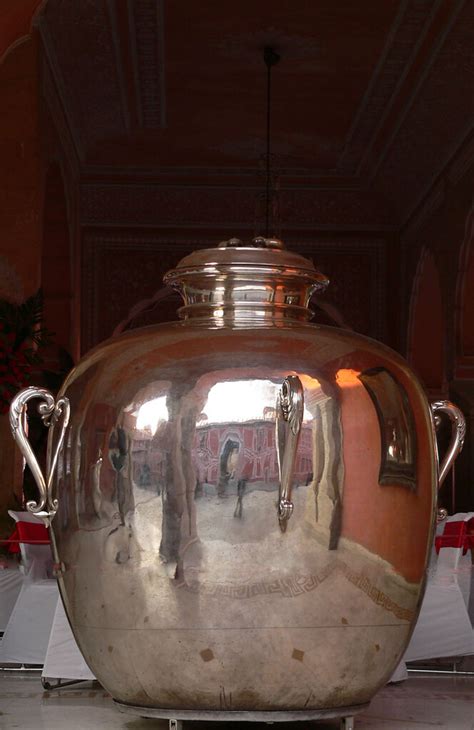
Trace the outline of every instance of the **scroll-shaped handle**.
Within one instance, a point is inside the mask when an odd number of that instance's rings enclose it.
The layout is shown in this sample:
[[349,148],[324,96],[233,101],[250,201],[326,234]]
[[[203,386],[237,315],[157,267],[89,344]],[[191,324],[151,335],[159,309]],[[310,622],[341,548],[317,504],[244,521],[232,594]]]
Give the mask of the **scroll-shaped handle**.
[[[445,400],[442,400],[431,403],[431,408],[435,425],[439,422],[439,418],[438,413],[445,413],[450,419],[452,427],[452,431],[451,440],[446,454],[438,470],[438,489],[442,485],[454,461],[462,449],[464,442],[466,430],[466,425],[464,417],[459,408],[449,401]],[[438,459],[438,452],[436,448],[436,454]]]
[[[13,437],[18,445],[32,473],[38,487],[40,495],[39,502],[31,501],[27,502],[26,507],[32,514],[39,514],[48,527],[58,508],[58,500],[52,496],[52,482],[59,455],[64,439],[65,431],[69,421],[70,410],[69,399],[61,398],[56,402],[54,397],[48,390],[30,386],[21,391],[13,400],[10,407],[10,425]],[[27,403],[33,398],[38,398],[42,400],[38,407],[38,411],[46,427],[54,426],[61,418],[60,433],[52,459],[48,458],[47,474],[45,479],[28,439],[26,429],[26,415]]]
[[281,532],[286,532],[287,523],[293,511],[293,504],[291,500],[293,473],[297,449],[303,418],[304,406],[303,387],[299,377],[290,374],[284,381],[277,396],[276,411],[276,438],[280,485],[278,508],[278,516]]

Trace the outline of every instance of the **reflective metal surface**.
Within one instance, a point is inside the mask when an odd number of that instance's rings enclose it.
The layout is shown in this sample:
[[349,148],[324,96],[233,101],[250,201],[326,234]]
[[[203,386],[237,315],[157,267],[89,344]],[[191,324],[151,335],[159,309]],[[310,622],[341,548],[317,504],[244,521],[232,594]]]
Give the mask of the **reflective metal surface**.
[[439,467],[439,478],[438,476],[439,488],[442,485],[453,463],[463,447],[466,431],[466,423],[463,415],[459,408],[449,401],[443,400],[432,403],[431,406],[435,421],[439,413],[445,413],[449,418],[452,425],[452,434],[450,443],[446,454],[443,461]]
[[[50,392],[42,388],[28,387],[23,390],[13,399],[10,409],[10,425],[13,436],[31,470],[38,487],[40,495],[40,502],[29,501],[26,506],[29,511],[42,517],[47,527],[57,511],[58,499],[52,495],[52,483],[59,455],[62,448],[65,432],[69,421],[70,411],[68,398],[61,398],[56,401]],[[39,398],[42,402],[37,408],[46,427],[50,427],[60,421],[60,434],[55,447],[53,456],[51,449],[46,479],[43,474],[28,440],[26,418],[27,405],[30,400]]]
[[[420,606],[434,519],[437,485],[437,460],[431,411],[421,388],[401,356],[372,340],[330,327],[315,326],[307,323],[309,295],[326,281],[306,259],[258,242],[250,249],[229,242],[223,248],[200,251],[184,260],[167,279],[184,293],[183,321],[133,331],[107,342],[88,354],[69,376],[59,396],[70,401],[71,417],[59,455],[55,483],[61,501],[52,528],[54,545],[64,567],[58,581],[73,630],[89,665],[116,701],[129,706],[200,712],[315,712],[362,705],[389,679],[407,644]],[[54,427],[48,446],[53,454],[60,436]]]
[[297,450],[304,414],[304,404],[303,387],[299,378],[293,374],[285,379],[277,396],[276,413],[276,443],[280,483],[278,507],[278,513],[280,528],[282,532],[286,531],[287,522],[290,518],[294,507],[291,497],[295,462]]

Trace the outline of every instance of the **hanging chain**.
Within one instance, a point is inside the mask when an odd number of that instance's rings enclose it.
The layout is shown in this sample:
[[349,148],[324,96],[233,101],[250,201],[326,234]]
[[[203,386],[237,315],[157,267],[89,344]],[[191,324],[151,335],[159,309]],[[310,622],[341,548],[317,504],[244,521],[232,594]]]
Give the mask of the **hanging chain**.
[[266,121],[266,142],[265,179],[265,237],[268,238],[270,234],[270,209],[272,193],[271,170],[271,73],[272,67],[278,63],[280,59],[280,55],[271,47],[264,47],[264,61],[267,68],[267,88]]

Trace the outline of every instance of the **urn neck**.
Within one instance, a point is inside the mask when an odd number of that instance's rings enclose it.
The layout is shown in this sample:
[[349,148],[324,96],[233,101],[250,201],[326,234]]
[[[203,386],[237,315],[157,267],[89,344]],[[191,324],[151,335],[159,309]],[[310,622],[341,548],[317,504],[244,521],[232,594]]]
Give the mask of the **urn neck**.
[[329,280],[316,270],[312,262],[299,255],[286,251],[279,240],[258,238],[246,246],[236,239],[224,242],[217,248],[200,250],[183,259],[176,268],[165,275],[165,282],[179,291],[185,303],[179,311],[179,317],[188,320],[203,320],[219,325],[234,323],[263,323],[276,320],[308,320],[313,314],[308,307],[309,299],[316,290],[325,288]]

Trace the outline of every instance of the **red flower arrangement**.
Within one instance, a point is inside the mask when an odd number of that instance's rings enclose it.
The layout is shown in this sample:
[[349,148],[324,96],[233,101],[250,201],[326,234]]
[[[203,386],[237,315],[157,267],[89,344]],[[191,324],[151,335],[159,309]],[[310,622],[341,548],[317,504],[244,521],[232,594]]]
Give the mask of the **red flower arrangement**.
[[41,349],[49,343],[50,333],[42,327],[43,313],[43,297],[40,289],[38,292],[19,305],[0,299],[0,413],[7,413],[12,399],[30,380],[33,372],[42,364]]

